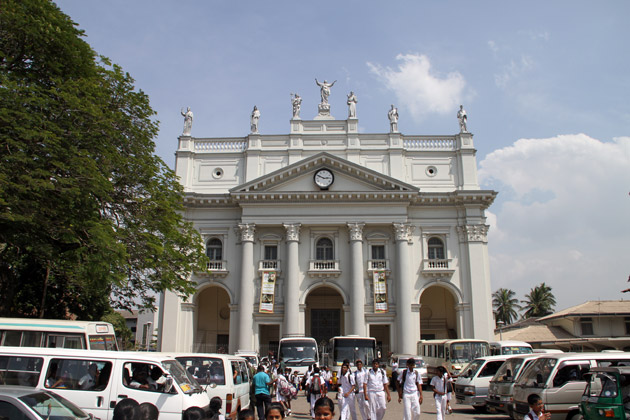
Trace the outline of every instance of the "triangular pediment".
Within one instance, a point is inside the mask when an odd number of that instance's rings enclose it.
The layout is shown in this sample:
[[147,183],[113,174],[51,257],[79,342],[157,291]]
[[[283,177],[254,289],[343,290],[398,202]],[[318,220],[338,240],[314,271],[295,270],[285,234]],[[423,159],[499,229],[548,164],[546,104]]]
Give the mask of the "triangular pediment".
[[[394,195],[399,199],[417,195],[419,189],[414,186],[328,153],[324,152],[315,155],[231,189],[230,194],[237,199],[245,197],[265,195],[284,196],[306,195],[329,196],[333,197],[343,195],[350,199],[350,195],[381,197]],[[315,184],[314,176],[320,169],[328,169],[334,176],[334,182],[326,190]]]

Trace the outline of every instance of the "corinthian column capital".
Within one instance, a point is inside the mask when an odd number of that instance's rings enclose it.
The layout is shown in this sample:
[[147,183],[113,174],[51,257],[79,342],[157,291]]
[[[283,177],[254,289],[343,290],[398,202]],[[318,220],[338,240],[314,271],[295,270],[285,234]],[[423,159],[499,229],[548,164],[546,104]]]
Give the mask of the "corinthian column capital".
[[347,223],[348,228],[350,233],[350,240],[353,241],[362,241],[363,239],[363,229],[365,225],[364,223]]
[[481,224],[471,225],[457,226],[457,230],[459,237],[460,242],[480,242],[487,243],[487,234],[489,229],[489,225]]
[[393,223],[393,228],[395,236],[396,241],[410,241],[413,229],[411,225],[407,223]]
[[300,231],[301,226],[300,222],[295,224],[284,224],[283,226],[285,227],[286,231],[286,240],[289,241],[299,241]]
[[237,229],[237,231],[240,235],[240,240],[244,242],[254,242],[255,224],[238,224]]

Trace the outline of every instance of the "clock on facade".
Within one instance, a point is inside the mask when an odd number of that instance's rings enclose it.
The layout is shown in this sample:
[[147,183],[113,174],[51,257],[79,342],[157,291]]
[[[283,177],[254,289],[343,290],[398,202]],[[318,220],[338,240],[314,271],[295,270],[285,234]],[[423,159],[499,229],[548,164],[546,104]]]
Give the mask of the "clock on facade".
[[334,180],[334,175],[330,170],[326,169],[321,169],[315,172],[314,179],[315,184],[322,189],[327,189],[333,184]]

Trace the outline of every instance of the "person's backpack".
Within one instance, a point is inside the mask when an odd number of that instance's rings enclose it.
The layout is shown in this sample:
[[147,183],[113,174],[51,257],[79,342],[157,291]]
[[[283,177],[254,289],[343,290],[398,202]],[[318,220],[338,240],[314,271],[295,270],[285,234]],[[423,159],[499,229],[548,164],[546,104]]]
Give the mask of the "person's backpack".
[[321,379],[319,375],[315,375],[312,379],[311,388],[311,393],[315,394],[319,394],[321,391]]
[[286,397],[291,395],[291,388],[292,388],[288,381],[282,378],[279,382],[279,392],[282,396]]

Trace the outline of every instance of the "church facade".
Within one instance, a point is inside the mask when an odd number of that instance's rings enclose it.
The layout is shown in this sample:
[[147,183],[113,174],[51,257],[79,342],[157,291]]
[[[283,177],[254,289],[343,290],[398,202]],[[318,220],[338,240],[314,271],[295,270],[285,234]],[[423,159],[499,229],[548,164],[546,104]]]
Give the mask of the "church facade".
[[338,335],[374,336],[382,350],[415,354],[418,340],[425,338],[492,338],[493,327],[485,210],[492,204],[497,192],[479,189],[473,136],[461,120],[459,134],[438,136],[404,135],[397,131],[397,115],[390,110],[390,131],[385,133],[359,133],[354,103],[348,100],[350,117],[345,121],[332,118],[323,93],[318,115],[312,120],[301,120],[295,101],[288,135],[258,134],[258,117],[252,113],[252,133],[243,138],[206,138],[190,136],[190,126],[179,139],[176,155],[176,171],[185,189],[185,217],[197,227],[204,241],[209,259],[207,271],[192,275],[198,291],[185,301],[169,291],[161,296],[159,343],[162,351],[200,352],[249,350],[272,351],[281,337],[310,336],[321,342]]

